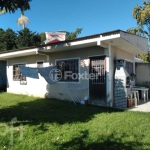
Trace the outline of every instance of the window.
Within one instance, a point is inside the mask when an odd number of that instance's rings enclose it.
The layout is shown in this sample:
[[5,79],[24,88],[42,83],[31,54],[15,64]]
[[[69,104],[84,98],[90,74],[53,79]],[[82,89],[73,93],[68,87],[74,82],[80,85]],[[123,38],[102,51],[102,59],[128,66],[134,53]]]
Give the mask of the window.
[[26,81],[26,77],[23,77],[19,68],[19,66],[26,65],[24,64],[15,64],[17,65],[13,65],[13,80],[16,81]]
[[58,68],[61,72],[61,79],[58,81],[63,82],[78,82],[79,80],[78,74],[79,72],[79,67],[78,63],[79,65],[79,60],[77,59],[72,59],[68,60],[62,60],[56,61],[57,70]]
[[38,63],[37,61],[37,68],[43,68],[43,61],[39,61]]
[[134,73],[133,68],[133,62],[126,61],[126,63],[125,67],[131,78],[132,81],[133,79],[132,74]]

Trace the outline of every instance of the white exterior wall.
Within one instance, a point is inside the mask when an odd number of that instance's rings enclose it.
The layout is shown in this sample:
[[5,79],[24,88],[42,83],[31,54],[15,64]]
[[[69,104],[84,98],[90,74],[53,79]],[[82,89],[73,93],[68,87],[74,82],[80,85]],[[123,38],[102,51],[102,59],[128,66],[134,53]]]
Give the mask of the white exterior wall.
[[[49,54],[49,58],[45,55],[35,55],[10,59],[7,62],[7,67],[8,85],[7,92],[12,93],[29,95],[30,96],[45,97],[46,92],[47,94],[48,92],[50,97],[52,97],[60,99],[66,99],[66,100],[70,99],[70,96],[69,96],[65,87],[68,85],[72,87],[85,87],[85,86],[89,87],[89,80],[84,80],[81,79],[79,82],[75,83],[65,83],[49,84],[46,82],[44,78],[39,75],[39,79],[27,78],[27,85],[20,85],[20,81],[13,81],[13,64],[20,64],[24,63],[29,67],[37,67],[36,61],[44,60],[44,67],[47,66],[51,65],[51,66],[55,65],[56,60],[63,59],[67,59],[78,58],[80,63],[79,64],[79,72],[82,73],[86,72],[89,73],[89,57],[94,56],[99,56],[104,55],[104,48],[97,46],[99,47],[92,47],[81,49],[67,51],[52,53]],[[78,97],[83,97],[89,95],[89,89],[87,89],[83,92],[77,94],[81,95]]]
[[136,81],[136,84],[141,86],[145,86],[146,85],[150,87],[150,63],[136,63],[136,79],[135,77]]
[[[56,98],[64,100],[70,99],[70,97],[67,92],[66,87],[66,86],[75,87],[89,87],[89,80],[84,79],[80,79],[80,81],[76,83],[76,82],[72,83],[68,82],[48,85],[44,78],[39,75],[40,79],[37,79],[27,78],[27,85],[20,85],[20,81],[13,81],[13,64],[27,63],[26,64],[26,66],[33,67],[37,67],[36,61],[40,60],[44,60],[44,66],[49,66],[49,63],[51,66],[55,65],[56,60],[63,59],[69,59],[78,58],[80,62],[79,66],[79,73],[89,72],[89,57],[100,56],[106,55],[106,60],[107,82],[107,88],[106,93],[107,91],[107,96],[113,101],[114,74],[115,72],[114,64],[114,60],[119,59],[125,59],[129,60],[134,61],[134,55],[130,53],[124,51],[110,45],[108,49],[104,49],[104,48],[98,46],[96,47],[91,47],[80,49],[63,51],[61,52],[57,52],[49,53],[49,58],[51,59],[48,59],[48,57],[44,55],[35,55],[17,58],[9,59],[8,62],[7,70],[8,82],[8,86],[7,91],[11,93],[23,94],[41,97],[44,97],[47,92],[48,92],[50,96]],[[89,95],[89,89],[88,89],[83,92],[78,93],[80,98]]]
[[47,57],[43,55],[30,55],[32,56],[21,57],[7,60],[7,76],[8,84],[7,91],[8,93],[23,94],[31,96],[42,97],[44,97],[47,91],[47,87],[46,86],[47,84],[44,78],[39,75],[39,79],[28,78],[27,76],[26,80],[27,78],[27,85],[20,85],[20,81],[13,81],[13,64],[20,64],[24,63],[29,67],[37,67],[36,61],[41,60],[42,60],[45,62],[43,63],[45,67],[48,66],[49,66],[49,62],[47,62]]
[[[63,59],[63,60],[76,58],[79,59],[79,73],[81,73],[81,74],[86,72],[89,73],[89,57],[100,56],[105,55],[104,50],[104,48],[98,46],[96,47],[91,47],[80,49],[73,50],[69,51],[66,51],[54,53],[50,53],[50,65],[55,65],[56,60]],[[75,83],[67,82],[57,82],[59,83],[52,85],[51,83],[49,91],[51,97],[54,97],[63,100],[69,100],[70,98],[69,94],[67,92],[66,88],[67,86],[74,87],[89,87],[89,80],[87,79],[80,79],[79,82],[73,82]],[[81,100],[84,96],[88,96],[89,94],[89,89],[87,89],[83,91],[78,91],[77,94]]]
[[[110,45],[108,49],[104,49],[100,47],[91,47],[78,50],[69,51],[65,51],[56,53],[51,53],[50,56],[50,63],[51,65],[55,65],[55,61],[61,59],[78,58],[79,58],[80,62],[80,71],[78,72],[82,73],[86,71],[89,72],[89,57],[94,56],[100,56],[105,55],[106,57],[106,92],[107,100],[112,100],[113,103],[113,98],[114,80],[115,66],[114,64],[116,59],[123,59],[131,61],[135,62],[134,61],[134,55],[132,54],[117,48]],[[66,91],[66,86],[77,87],[82,87],[89,86],[89,80],[80,80],[80,82],[78,83],[59,83],[54,85],[50,85],[50,90],[49,90],[51,97],[55,97],[59,99],[71,99]],[[89,95],[89,91],[87,90],[79,94],[81,97]]]
[[107,102],[108,102],[110,106],[112,106],[113,92],[112,88],[112,84],[113,80],[112,81],[111,75],[113,74],[112,65],[113,65],[111,61],[112,60],[111,55],[111,51],[112,53],[111,49],[111,45],[110,44],[108,49],[105,49],[106,59],[106,92]]

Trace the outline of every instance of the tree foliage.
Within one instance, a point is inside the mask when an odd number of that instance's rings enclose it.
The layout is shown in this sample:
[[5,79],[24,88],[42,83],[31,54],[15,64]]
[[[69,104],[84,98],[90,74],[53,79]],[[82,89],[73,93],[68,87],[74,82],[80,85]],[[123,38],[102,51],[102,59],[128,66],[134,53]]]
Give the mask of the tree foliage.
[[75,32],[67,32],[66,35],[66,40],[69,40],[77,38],[78,35],[81,34],[82,30],[82,28],[77,28]]
[[31,9],[30,8],[30,4],[28,3],[32,0],[15,0],[17,1],[13,1],[16,3],[11,3],[12,7],[12,9],[15,9],[13,10],[7,10],[7,8],[3,7],[0,6],[1,7],[0,11],[0,15],[4,14],[8,12],[14,12],[16,8],[17,9],[20,9],[21,13],[21,17],[20,18],[19,17],[17,21],[18,25],[23,27],[23,30],[25,28],[25,24],[29,23],[29,19],[24,15],[24,11],[27,10]]
[[39,35],[40,34],[38,34],[35,32],[30,31],[28,28],[24,28],[23,30],[18,31],[17,36],[17,40],[16,41],[18,48],[27,47],[39,45],[41,43],[41,39]]
[[46,40],[46,37],[45,32],[43,32],[38,35],[42,38],[41,39],[42,42]]
[[18,8],[19,8],[21,12],[21,16],[17,21],[18,25],[23,27],[23,30],[25,28],[25,24],[28,24],[29,23],[29,19],[24,15],[24,11],[27,10],[31,9],[30,8],[29,2],[27,1],[22,2],[18,3]]
[[143,4],[143,6],[136,5],[133,10],[133,14],[132,12],[134,18],[136,19],[137,23],[137,25],[141,27],[146,26],[147,27],[147,31],[149,35],[150,33],[150,2],[144,1]]
[[0,10],[1,10],[5,9],[7,13],[8,12],[13,13],[19,8],[23,9],[21,8],[25,9],[21,6],[26,6],[26,10],[30,9],[29,1],[30,2],[32,1],[30,0],[0,0]]
[[17,35],[16,34],[12,29],[8,28],[5,32],[3,29],[0,29],[0,51],[10,50],[15,49],[17,48],[16,43],[16,39]]
[[[144,37],[148,38],[148,42],[150,43],[150,2],[144,1],[143,4],[143,6],[136,5],[133,9],[132,14],[134,19],[136,19],[137,25],[137,27],[128,29],[127,32],[138,35]],[[135,57],[137,57],[141,59],[145,62],[150,62],[149,56],[149,52],[148,54],[140,54]]]
[[[0,51],[3,51],[17,49],[33,46],[37,46],[41,44],[44,40],[45,42],[46,37],[44,32],[39,34],[30,30],[27,28],[25,28],[21,30],[16,32],[9,28],[6,31],[2,29],[0,29]],[[73,39],[75,38],[80,34],[82,30],[81,28],[77,28],[75,32],[67,32],[66,37],[66,39]]]
[[16,41],[17,37],[17,35],[12,29],[8,28],[5,32],[5,37],[4,35],[5,39],[5,46],[6,50],[10,50],[17,49]]
[[25,24],[28,24],[29,23],[29,19],[23,14],[25,13],[21,14],[21,17],[17,20],[17,24],[20,26],[22,26],[23,30],[25,28]]
[[5,41],[5,31],[4,30],[0,28],[0,51],[2,51],[6,50]]
[[6,31],[2,29],[0,29],[0,51],[4,51],[9,50],[17,49],[26,47],[35,46],[39,45],[41,42],[41,37],[35,32],[30,31],[28,28],[26,28],[22,30],[16,32],[9,28]]
[[135,28],[129,28],[127,31],[127,32],[138,35],[139,36],[144,37],[148,37],[148,32],[146,31],[141,27],[137,27]]

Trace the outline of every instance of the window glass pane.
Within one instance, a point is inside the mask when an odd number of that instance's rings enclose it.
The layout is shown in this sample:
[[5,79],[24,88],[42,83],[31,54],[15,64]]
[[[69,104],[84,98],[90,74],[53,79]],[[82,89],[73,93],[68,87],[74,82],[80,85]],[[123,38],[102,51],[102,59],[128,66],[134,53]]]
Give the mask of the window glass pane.
[[23,78],[21,72],[19,68],[19,66],[24,65],[26,64],[15,64],[17,65],[13,65],[13,80],[15,81],[19,81]]

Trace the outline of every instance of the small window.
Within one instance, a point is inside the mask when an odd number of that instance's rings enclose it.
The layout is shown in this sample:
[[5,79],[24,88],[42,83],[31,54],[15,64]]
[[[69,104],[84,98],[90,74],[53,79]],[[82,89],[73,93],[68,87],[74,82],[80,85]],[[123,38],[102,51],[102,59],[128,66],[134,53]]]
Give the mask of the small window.
[[133,78],[132,75],[134,72],[133,66],[133,62],[126,61],[125,66],[126,69],[129,74],[132,81],[135,79]]
[[13,80],[15,81],[19,81],[24,80],[25,82],[26,78],[27,77],[23,77],[20,70],[19,66],[25,66],[25,64],[15,64],[17,65],[13,65]]
[[[62,60],[56,61],[57,70],[58,68],[61,72],[61,79],[58,81],[63,82],[77,82],[79,81],[79,77],[78,75],[79,71],[79,67],[78,63],[79,65],[79,60],[77,59],[72,59],[68,60]],[[68,73],[67,72],[71,72],[69,73]],[[66,73],[68,74],[66,75]]]
[[43,61],[39,61],[38,63],[37,61],[37,68],[43,68]]

